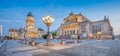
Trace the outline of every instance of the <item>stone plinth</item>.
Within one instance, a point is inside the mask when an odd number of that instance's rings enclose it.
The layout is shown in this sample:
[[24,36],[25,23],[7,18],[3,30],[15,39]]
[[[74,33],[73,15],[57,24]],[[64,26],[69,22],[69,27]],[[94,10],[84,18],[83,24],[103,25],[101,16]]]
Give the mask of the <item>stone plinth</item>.
[[65,39],[62,39],[60,44],[63,45],[65,45]]

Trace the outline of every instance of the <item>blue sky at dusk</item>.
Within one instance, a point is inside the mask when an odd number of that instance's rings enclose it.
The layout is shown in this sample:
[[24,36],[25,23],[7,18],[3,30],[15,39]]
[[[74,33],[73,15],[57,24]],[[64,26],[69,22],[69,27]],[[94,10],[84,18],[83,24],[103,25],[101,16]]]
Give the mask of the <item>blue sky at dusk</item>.
[[48,14],[54,17],[55,21],[51,26],[50,29],[51,31],[57,29],[60,25],[64,18],[68,16],[71,11],[72,11],[76,14],[80,13],[80,12],[85,16],[91,20],[94,21],[100,20],[104,19],[104,16],[108,16],[110,18],[110,22],[114,29],[115,34],[120,34],[120,0],[0,0],[0,25],[3,25],[4,29],[4,35],[7,35],[8,33],[9,28],[13,28],[18,29],[21,27],[24,28],[26,23],[26,21],[25,23],[27,17],[26,16],[29,11],[31,11],[34,17],[35,21],[35,27],[40,27],[44,29],[45,30],[47,30],[45,25],[42,21],[42,17],[48,15]]

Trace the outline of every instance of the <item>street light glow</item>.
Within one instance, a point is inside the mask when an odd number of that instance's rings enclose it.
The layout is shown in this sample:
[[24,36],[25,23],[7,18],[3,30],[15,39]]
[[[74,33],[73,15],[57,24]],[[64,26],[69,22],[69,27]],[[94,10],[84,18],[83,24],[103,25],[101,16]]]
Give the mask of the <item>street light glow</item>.
[[43,22],[47,25],[45,26],[50,26],[54,21],[53,17],[49,15],[46,16],[42,18]]
[[49,27],[54,21],[53,17],[49,15],[46,16],[42,18],[43,21],[46,25],[48,29],[48,30],[47,34],[48,32],[47,43],[46,43],[48,46],[51,45],[50,42],[49,31]]

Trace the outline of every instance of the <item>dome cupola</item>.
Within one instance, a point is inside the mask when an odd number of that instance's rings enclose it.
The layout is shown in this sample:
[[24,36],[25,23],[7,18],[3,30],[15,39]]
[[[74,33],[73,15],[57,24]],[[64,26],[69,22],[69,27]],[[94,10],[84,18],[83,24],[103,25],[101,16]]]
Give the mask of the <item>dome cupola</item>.
[[33,16],[31,12],[30,11],[27,15],[26,23],[26,27],[30,27],[29,26],[31,27],[32,26],[33,28],[34,24],[34,20]]
[[27,19],[26,22],[33,22],[34,24],[34,19],[32,13],[30,11],[27,15]]
[[32,13],[30,12],[26,15],[29,16],[33,17]]

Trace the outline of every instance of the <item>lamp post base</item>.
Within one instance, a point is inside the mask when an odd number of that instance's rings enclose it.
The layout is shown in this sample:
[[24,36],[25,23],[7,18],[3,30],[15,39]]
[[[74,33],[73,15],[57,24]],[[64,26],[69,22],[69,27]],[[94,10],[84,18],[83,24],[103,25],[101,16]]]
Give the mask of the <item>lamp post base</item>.
[[[46,46],[52,46],[54,45],[50,43],[50,36],[49,33],[47,37],[47,41],[45,45]],[[48,32],[49,32],[49,31],[48,30]]]
[[62,39],[60,44],[63,45],[65,45],[65,39]]
[[36,45],[35,44],[35,42],[33,38],[32,40],[32,46]]
[[26,44],[29,44],[29,41],[26,41]]
[[75,45],[77,42],[77,40],[75,38],[74,41]]
[[45,42],[47,43],[43,46],[52,46],[54,45],[49,42]]

